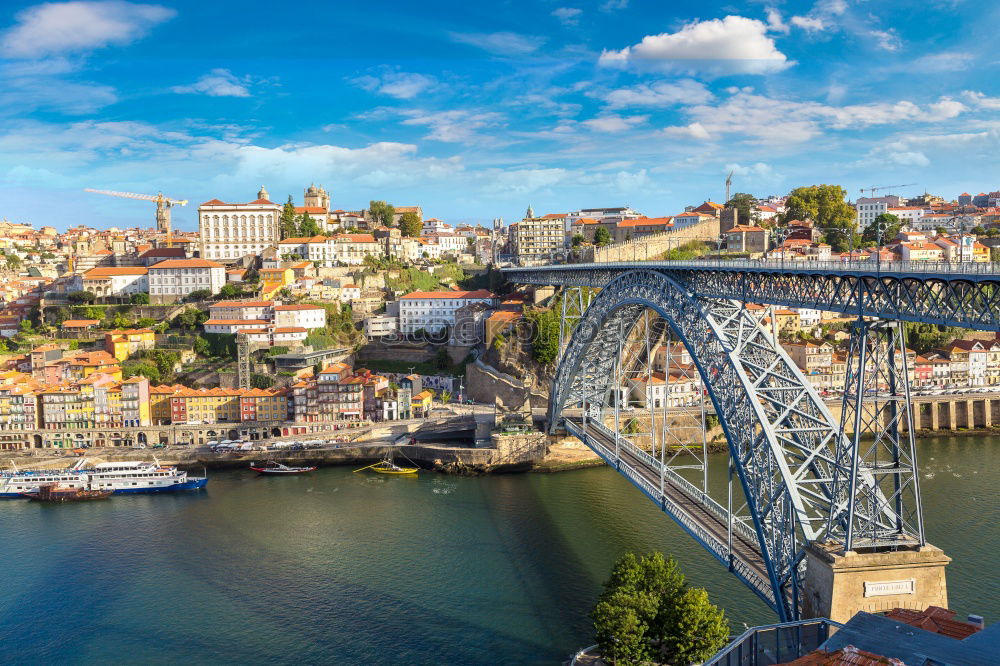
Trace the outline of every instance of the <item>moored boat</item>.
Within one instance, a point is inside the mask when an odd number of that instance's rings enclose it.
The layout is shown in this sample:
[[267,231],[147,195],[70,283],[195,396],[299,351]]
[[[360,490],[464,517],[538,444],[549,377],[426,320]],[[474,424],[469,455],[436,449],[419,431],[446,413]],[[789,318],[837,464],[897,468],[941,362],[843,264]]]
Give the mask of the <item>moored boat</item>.
[[309,466],[297,467],[289,466],[273,461],[268,461],[262,465],[255,463],[251,463],[250,468],[251,470],[263,475],[278,475],[299,474],[311,472],[318,468],[314,466]]
[[383,460],[368,466],[353,471],[358,472],[369,470],[382,474],[399,475],[414,475],[419,471],[419,467],[405,467],[395,464],[392,453],[388,452]]
[[114,492],[110,490],[94,490],[56,484],[48,484],[37,487],[33,490],[22,493],[22,495],[34,501],[53,503],[59,503],[94,500],[109,498]]
[[113,494],[174,492],[204,488],[207,483],[207,476],[194,477],[174,466],[165,466],[156,461],[150,462],[138,461],[102,463],[85,468],[85,459],[80,459],[74,466],[62,469],[7,470],[0,472],[0,497],[23,498],[25,493],[32,492],[40,486],[53,484],[82,490],[109,491]]

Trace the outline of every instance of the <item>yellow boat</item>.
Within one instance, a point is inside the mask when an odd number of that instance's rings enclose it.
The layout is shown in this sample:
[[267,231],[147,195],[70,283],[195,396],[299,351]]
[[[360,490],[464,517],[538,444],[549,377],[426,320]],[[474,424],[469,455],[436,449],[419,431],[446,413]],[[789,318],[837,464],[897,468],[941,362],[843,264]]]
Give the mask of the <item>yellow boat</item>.
[[367,470],[371,470],[381,474],[406,475],[416,474],[420,469],[416,467],[401,467],[393,462],[391,454],[387,454],[386,458],[381,461],[353,471],[358,472]]

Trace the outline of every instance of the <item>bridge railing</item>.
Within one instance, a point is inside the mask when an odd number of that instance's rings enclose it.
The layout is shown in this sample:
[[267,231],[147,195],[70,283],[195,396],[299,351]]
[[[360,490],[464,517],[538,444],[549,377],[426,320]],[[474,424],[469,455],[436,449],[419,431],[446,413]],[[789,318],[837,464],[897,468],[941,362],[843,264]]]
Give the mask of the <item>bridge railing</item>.
[[572,421],[567,420],[565,424],[567,431],[593,449],[610,464],[614,465],[620,473],[630,480],[697,539],[718,559],[746,582],[769,604],[774,605],[774,593],[769,581],[758,573],[751,565],[729,549],[728,545],[708,530],[669,497],[662,493],[658,487],[648,481],[641,473],[626,462],[616,458],[615,453],[597,439],[586,434]]
[[876,262],[871,260],[857,261],[782,261],[773,259],[761,260],[743,259],[725,260],[682,261],[619,261],[602,263],[559,264],[530,268],[504,269],[513,272],[550,270],[554,268],[576,269],[581,267],[598,268],[667,268],[683,270],[694,270],[717,269],[736,271],[744,270],[794,272],[808,271],[867,274],[872,273],[901,274],[907,273],[961,275],[1000,275],[1000,262],[962,262],[900,261]]
[[[665,479],[682,489],[688,496],[697,501],[714,514],[723,522],[729,522],[729,511],[705,492],[686,479],[668,466],[663,464],[651,454],[638,447],[629,439],[620,435],[618,437],[622,447],[641,460],[649,467],[657,473],[662,469]],[[756,543],[757,537],[755,530],[742,519],[733,517],[733,529],[752,542]],[[588,427],[600,428],[609,439],[615,439],[615,433],[604,425],[598,422],[589,422]]]

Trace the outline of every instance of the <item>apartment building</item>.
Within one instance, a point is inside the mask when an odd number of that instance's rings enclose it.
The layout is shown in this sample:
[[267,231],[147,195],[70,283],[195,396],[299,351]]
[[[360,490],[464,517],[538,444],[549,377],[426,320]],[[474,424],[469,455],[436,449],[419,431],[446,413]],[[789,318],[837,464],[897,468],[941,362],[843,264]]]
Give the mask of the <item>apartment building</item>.
[[220,263],[204,259],[184,259],[182,260],[167,260],[150,267],[148,272],[150,300],[154,303],[172,303],[187,296],[192,292],[205,290],[215,295],[225,284],[225,267]]
[[247,203],[227,203],[214,198],[198,207],[199,231],[201,243],[201,258],[211,260],[235,260],[247,255],[260,253],[280,240],[279,221],[283,206],[269,200],[269,193],[262,186],[256,199]]
[[558,257],[566,247],[566,219],[565,215],[546,216],[539,217],[527,217],[516,224],[511,238],[514,252],[518,265],[533,265],[547,263],[554,257]]
[[402,334],[409,335],[421,330],[431,333],[435,333],[454,327],[456,310],[472,303],[483,303],[490,306],[494,305],[495,296],[487,290],[477,290],[475,291],[454,291],[412,292],[401,297],[399,301],[399,329]]

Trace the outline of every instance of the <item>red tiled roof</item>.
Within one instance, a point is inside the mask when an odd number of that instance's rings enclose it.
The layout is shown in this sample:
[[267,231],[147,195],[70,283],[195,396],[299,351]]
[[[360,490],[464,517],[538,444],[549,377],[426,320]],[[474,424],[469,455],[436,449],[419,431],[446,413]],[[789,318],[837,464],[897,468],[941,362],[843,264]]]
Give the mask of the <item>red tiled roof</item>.
[[944,635],[958,640],[962,640],[979,631],[980,627],[970,623],[954,620],[955,612],[947,609],[935,606],[929,606],[925,611],[918,611],[909,609],[897,608],[887,613],[885,617],[934,633]]
[[86,271],[83,275],[84,278],[93,278],[130,275],[144,275],[148,273],[148,269],[144,267],[97,267]]
[[274,301],[270,300],[263,300],[261,301],[220,301],[210,306],[210,308],[223,307],[269,307],[274,305]]
[[494,294],[485,289],[471,291],[429,291],[427,292],[419,291],[404,295],[400,299],[448,299],[471,298],[490,299],[495,298]]
[[279,305],[274,307],[275,311],[294,311],[317,310],[324,310],[323,306],[304,304],[294,304],[292,305]]
[[160,269],[183,268],[213,268],[217,267],[222,268],[222,264],[212,261],[204,259],[172,259],[160,262],[150,267],[149,270]]
[[100,320],[86,319],[82,319],[78,320],[64,320],[61,325],[64,328],[72,328],[94,326],[100,324]]
[[267,320],[252,320],[230,319],[209,319],[204,322],[204,325],[265,325],[269,323]]

